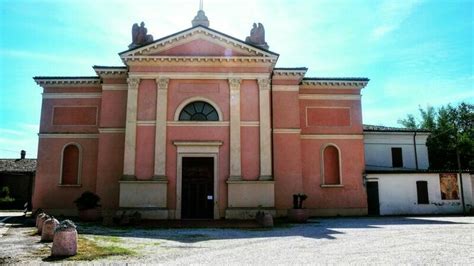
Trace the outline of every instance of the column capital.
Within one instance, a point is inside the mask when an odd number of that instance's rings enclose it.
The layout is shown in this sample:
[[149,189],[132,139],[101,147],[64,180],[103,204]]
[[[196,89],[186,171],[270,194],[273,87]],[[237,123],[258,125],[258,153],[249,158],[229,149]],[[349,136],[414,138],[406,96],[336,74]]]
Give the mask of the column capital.
[[260,90],[269,90],[270,88],[270,79],[266,78],[262,79],[257,79]]
[[167,90],[169,82],[169,78],[157,78],[156,81],[157,86],[158,90]]
[[239,78],[229,78],[228,81],[229,81],[230,89],[232,90],[236,90],[240,89],[241,80],[243,79]]
[[128,78],[127,80],[129,89],[133,89],[134,90],[138,89],[140,82],[140,78]]

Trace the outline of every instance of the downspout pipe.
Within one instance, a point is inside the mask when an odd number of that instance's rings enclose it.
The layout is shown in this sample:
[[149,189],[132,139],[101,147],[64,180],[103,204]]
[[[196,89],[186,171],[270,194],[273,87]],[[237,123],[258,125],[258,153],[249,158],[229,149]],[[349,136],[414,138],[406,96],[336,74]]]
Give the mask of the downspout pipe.
[[417,153],[416,140],[417,131],[415,129],[414,133],[413,138],[414,151],[415,161],[416,170],[419,170],[418,159]]

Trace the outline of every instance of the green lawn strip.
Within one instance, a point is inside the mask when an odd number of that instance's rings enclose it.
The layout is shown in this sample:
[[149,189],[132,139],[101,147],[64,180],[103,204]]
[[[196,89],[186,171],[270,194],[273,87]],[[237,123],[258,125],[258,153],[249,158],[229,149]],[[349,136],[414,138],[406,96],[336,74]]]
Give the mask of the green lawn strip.
[[[93,239],[88,238],[83,236],[79,236],[78,241],[78,251],[76,255],[67,259],[69,260],[81,260],[90,261],[111,256],[127,256],[136,255],[136,252],[130,249],[118,246],[118,243],[123,242],[117,237],[93,237]],[[111,242],[115,244],[106,244]],[[101,241],[103,243],[97,243]]]

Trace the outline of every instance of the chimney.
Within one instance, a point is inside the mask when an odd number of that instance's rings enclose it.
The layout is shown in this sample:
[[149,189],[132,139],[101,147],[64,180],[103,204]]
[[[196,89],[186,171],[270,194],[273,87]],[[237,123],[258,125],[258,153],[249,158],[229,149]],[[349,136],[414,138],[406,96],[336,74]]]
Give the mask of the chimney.
[[21,150],[21,155],[20,159],[25,159],[26,155],[26,151],[25,150]]

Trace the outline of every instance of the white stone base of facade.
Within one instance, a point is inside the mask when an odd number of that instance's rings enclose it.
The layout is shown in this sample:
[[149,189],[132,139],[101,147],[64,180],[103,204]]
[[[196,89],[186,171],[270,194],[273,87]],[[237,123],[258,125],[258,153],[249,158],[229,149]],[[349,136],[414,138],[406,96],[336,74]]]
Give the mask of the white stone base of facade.
[[124,208],[167,208],[167,180],[159,181],[151,181],[120,181],[120,188],[119,207]]
[[[308,208],[308,213],[310,217],[325,217],[348,216],[364,216],[368,214],[368,212],[367,208],[328,208],[322,209]],[[276,217],[287,217],[288,209],[277,209],[276,212]]]
[[256,214],[258,211],[262,211],[266,213],[270,213],[274,218],[276,215],[276,210],[273,208],[227,208],[225,212],[225,219],[226,219],[247,220],[256,218]]
[[309,209],[309,216],[324,217],[346,216],[364,216],[368,214],[368,209],[366,208],[328,208],[326,209]]
[[127,214],[132,214],[136,212],[140,213],[141,215],[141,219],[152,220],[165,220],[169,218],[169,214],[168,209],[164,208],[155,208],[152,207],[148,208],[122,208],[116,211],[115,216],[119,217],[123,214],[124,210]]
[[228,207],[231,208],[273,208],[275,200],[274,187],[274,181],[261,181],[227,180],[228,188]]

